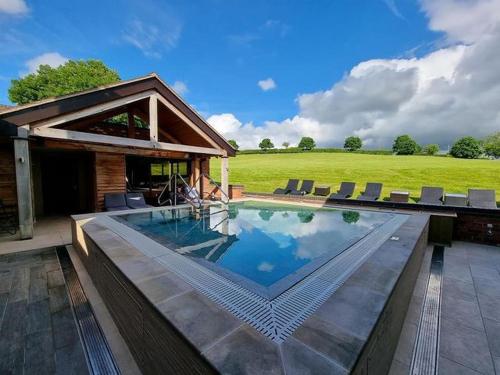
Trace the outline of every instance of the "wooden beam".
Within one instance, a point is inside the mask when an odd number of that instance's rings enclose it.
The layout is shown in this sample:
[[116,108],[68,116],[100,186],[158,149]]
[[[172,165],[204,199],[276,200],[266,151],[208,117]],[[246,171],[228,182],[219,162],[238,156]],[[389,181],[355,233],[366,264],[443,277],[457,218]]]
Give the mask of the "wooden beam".
[[212,155],[221,156],[223,151],[219,149],[194,146],[150,141],[112,136],[95,134],[68,130],[49,128],[35,128],[30,131],[30,135],[39,137],[66,140],[102,144],[108,144],[116,146],[134,147],[139,148],[164,150],[169,151],[174,151]]
[[148,157],[152,157],[174,159],[189,159],[191,154],[187,153],[174,151],[152,150],[129,147],[121,147],[79,142],[70,142],[61,140],[49,139],[44,139],[42,144],[33,140],[30,146],[33,151],[34,150],[50,149],[55,150],[80,151],[123,154],[130,155],[134,155]]
[[158,96],[156,95],[152,95],[149,99],[149,121],[150,137],[151,141],[158,141]]
[[117,107],[125,106],[131,103],[142,100],[155,95],[155,91],[151,90],[143,92],[137,94],[111,101],[103,104],[88,108],[75,112],[60,116],[44,121],[32,125],[31,128],[50,128],[68,122],[109,111]]
[[18,136],[14,140],[14,149],[16,176],[17,195],[20,237],[22,239],[28,239],[33,238],[33,216],[32,201],[31,178],[30,156],[29,151],[28,132],[29,126],[18,127]]
[[195,124],[186,116],[178,109],[172,104],[166,100],[163,96],[159,95],[157,96],[159,101],[175,114],[179,118],[186,124],[190,127],[198,134],[203,138],[211,145],[215,148],[220,148],[220,146],[210,137]]

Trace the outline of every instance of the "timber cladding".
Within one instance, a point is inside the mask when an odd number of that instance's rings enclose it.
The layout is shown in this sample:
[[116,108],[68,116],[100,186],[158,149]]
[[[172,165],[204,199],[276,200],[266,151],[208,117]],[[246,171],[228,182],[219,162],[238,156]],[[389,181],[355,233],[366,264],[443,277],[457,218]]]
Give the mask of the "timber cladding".
[[11,205],[17,205],[16,178],[15,166],[14,157],[14,153],[12,144],[0,144],[0,199],[3,200],[4,204]]
[[96,211],[104,211],[104,195],[107,193],[126,192],[126,171],[125,154],[118,154],[95,152],[95,175]]

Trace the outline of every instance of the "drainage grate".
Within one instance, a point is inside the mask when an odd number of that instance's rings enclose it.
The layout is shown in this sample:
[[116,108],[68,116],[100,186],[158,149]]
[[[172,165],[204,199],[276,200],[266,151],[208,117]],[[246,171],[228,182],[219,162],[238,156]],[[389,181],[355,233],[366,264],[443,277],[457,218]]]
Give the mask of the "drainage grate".
[[438,369],[439,334],[440,324],[440,316],[443,266],[443,258],[444,246],[435,246],[433,251],[429,279],[416,338],[411,367],[411,375],[430,374],[438,374]]
[[72,306],[88,361],[93,374],[120,374],[119,370],[115,363],[113,356],[102,331],[95,317],[91,306],[83,290],[66,248],[63,245],[57,248],[57,253],[61,266]]
[[[270,301],[197,264],[174,252],[154,258],[168,269],[181,277],[202,293],[215,301],[266,336],[276,342],[281,343],[344,283],[349,277],[374,251],[380,247],[403,222],[407,220],[407,216],[397,215],[379,227],[373,232],[330,261],[307,277],[276,298]],[[153,241],[144,236],[141,241],[143,247],[145,239]]]

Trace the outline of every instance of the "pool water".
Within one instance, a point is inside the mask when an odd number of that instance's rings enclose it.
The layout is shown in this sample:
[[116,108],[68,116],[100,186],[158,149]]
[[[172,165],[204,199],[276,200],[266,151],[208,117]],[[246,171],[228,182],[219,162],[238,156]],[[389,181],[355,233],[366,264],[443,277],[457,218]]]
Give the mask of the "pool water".
[[230,204],[227,210],[220,205],[210,206],[200,212],[192,208],[170,209],[145,213],[137,213],[115,216],[116,219],[170,249],[267,298],[273,298],[348,248],[394,216],[390,213],[353,210],[349,211],[325,208],[317,208],[248,201]]

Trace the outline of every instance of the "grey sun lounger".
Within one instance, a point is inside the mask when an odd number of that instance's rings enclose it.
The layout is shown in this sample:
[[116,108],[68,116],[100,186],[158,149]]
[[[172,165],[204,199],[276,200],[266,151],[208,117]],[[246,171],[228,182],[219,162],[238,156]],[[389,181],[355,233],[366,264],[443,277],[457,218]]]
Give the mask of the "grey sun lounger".
[[127,205],[126,201],[125,194],[121,193],[106,193],[104,196],[104,202],[105,210],[108,211],[115,211],[126,210],[130,209]]
[[340,189],[336,192],[338,193],[334,193],[329,196],[329,199],[345,199],[349,198],[353,195],[355,188],[356,184],[353,182],[342,182],[340,186]]
[[444,189],[440,187],[422,187],[421,191],[421,195],[420,199],[418,203],[420,204],[429,205],[442,205],[443,201]]
[[301,187],[297,190],[294,189],[289,192],[289,194],[294,195],[304,195],[309,194],[312,192],[314,184],[314,180],[303,180]]
[[469,206],[475,208],[497,209],[496,199],[496,195],[495,190],[477,189],[469,189],[468,192]]
[[128,207],[133,209],[144,208],[153,207],[150,205],[146,204],[143,193],[127,193],[126,196],[126,204]]
[[274,192],[273,194],[282,194],[280,195],[287,194],[293,190],[297,190],[299,182],[299,180],[297,179],[289,179],[289,180],[286,187],[284,188],[277,188]]
[[361,193],[361,195],[356,199],[359,200],[370,201],[374,201],[379,199],[381,194],[383,184],[381,183],[374,183],[370,182],[366,184],[366,186],[365,191]]

